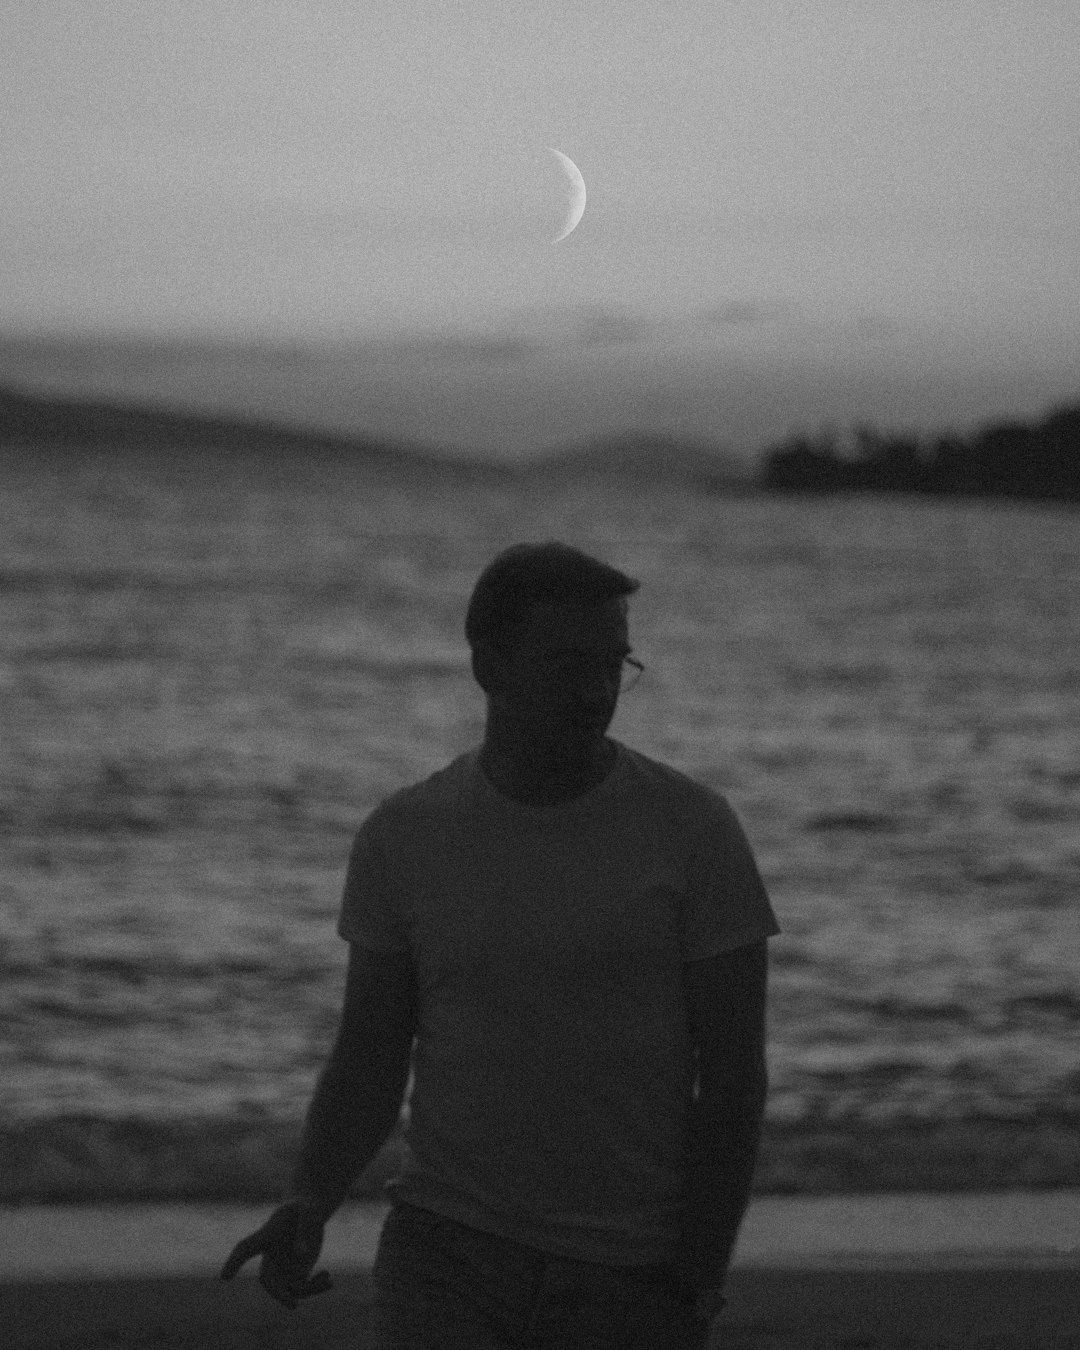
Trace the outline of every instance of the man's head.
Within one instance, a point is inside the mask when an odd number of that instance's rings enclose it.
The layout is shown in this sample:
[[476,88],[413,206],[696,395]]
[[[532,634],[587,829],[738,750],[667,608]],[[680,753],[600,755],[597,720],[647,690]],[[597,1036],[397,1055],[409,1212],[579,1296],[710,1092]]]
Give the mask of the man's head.
[[488,696],[490,715],[499,719],[544,758],[556,757],[560,747],[574,757],[603,738],[617,705],[623,660],[629,649],[626,597],[638,590],[641,582],[563,543],[518,544],[499,554],[479,576],[468,607],[465,624],[475,678]]

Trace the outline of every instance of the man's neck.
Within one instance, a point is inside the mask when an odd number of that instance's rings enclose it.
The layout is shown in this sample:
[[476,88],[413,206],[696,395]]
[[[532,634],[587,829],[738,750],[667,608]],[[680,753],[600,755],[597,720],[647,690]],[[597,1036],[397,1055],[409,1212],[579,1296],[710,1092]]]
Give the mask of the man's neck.
[[615,744],[605,737],[592,758],[582,765],[567,767],[554,766],[548,771],[537,772],[535,764],[518,765],[508,756],[491,747],[487,742],[481,747],[480,764],[488,779],[503,794],[530,804],[555,804],[571,800],[589,791],[605,779],[613,766],[616,754]]

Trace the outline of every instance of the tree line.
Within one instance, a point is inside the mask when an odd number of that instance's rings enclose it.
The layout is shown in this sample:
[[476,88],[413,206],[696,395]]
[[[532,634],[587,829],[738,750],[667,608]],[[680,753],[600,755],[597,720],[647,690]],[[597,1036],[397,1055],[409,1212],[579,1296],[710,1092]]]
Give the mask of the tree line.
[[772,491],[819,492],[866,490],[888,492],[997,497],[1080,502],[1080,405],[1058,408],[1036,424],[1008,420],[987,425],[966,438],[953,433],[939,434],[925,441],[916,436],[883,433],[866,426],[855,427],[852,438],[853,453],[840,454],[835,433],[797,434],[763,451],[762,484]]

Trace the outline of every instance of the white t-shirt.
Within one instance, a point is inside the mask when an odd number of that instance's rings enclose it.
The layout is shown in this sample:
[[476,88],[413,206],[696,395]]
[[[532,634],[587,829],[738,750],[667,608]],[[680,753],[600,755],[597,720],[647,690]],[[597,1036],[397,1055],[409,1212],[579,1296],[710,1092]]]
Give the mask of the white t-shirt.
[[481,771],[478,747],[383,801],[361,825],[349,861],[338,928],[342,938],[379,951],[411,951],[417,971],[419,1007],[408,1129],[409,1165],[389,1189],[396,1197],[449,1218],[560,1255],[625,1266],[675,1260],[682,1229],[687,1116],[693,1089],[693,1066],[682,983],[682,962],[715,955],[780,932],[743,830],[725,797],[617,741],[615,764],[602,783],[576,800],[557,806],[528,806],[503,796]]

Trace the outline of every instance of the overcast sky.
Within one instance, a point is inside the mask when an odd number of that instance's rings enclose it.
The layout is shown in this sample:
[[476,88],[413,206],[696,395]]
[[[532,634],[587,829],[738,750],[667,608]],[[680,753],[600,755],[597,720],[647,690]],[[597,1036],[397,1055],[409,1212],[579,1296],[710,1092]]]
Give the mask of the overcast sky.
[[[0,8],[0,326],[7,330],[93,328],[312,337],[499,327],[582,303],[611,323],[657,322],[667,332],[749,331],[788,319],[845,330],[853,340],[963,340],[973,351],[1080,357],[1079,4],[1071,0],[583,0],[378,0],[14,0]],[[568,153],[584,173],[589,202],[577,231],[553,248],[563,191],[549,145]]]

